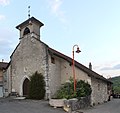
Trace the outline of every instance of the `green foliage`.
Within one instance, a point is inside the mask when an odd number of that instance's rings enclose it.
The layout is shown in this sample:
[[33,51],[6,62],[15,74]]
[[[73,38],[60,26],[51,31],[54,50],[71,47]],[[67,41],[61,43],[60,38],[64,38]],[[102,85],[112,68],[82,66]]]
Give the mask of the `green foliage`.
[[90,85],[89,84],[84,82],[84,81],[81,80],[77,81],[76,87],[76,91],[74,94],[74,84],[73,79],[70,78],[69,82],[67,82],[64,84],[63,85],[57,92],[55,96],[57,96],[55,97],[60,99],[64,98],[68,99],[73,98],[78,98],[88,96],[90,95],[92,91]]
[[36,71],[31,77],[30,85],[29,94],[29,98],[32,99],[37,99],[40,100],[38,99],[43,99],[45,95],[45,83],[43,75],[40,73],[39,73]]
[[79,80],[77,83],[76,89],[77,91],[76,90],[77,96],[78,97],[82,97],[90,95],[92,91],[91,88],[89,84],[84,82],[85,81]]
[[113,89],[114,93],[118,94],[116,93],[120,94],[120,76],[117,77],[110,78],[110,79],[113,83]]
[[56,98],[63,99],[61,98],[66,98],[67,99],[76,97],[75,93],[74,95],[73,83],[69,82],[71,83],[67,83],[63,84],[63,86],[57,91]]

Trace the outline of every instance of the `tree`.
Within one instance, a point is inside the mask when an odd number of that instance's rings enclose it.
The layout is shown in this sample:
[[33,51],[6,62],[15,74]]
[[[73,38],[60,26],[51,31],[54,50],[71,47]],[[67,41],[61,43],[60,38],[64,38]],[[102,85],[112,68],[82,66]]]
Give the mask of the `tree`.
[[40,73],[37,72],[37,71],[31,76],[30,81],[29,97],[31,99],[38,99],[39,100],[44,98],[45,94],[45,83],[43,75]]

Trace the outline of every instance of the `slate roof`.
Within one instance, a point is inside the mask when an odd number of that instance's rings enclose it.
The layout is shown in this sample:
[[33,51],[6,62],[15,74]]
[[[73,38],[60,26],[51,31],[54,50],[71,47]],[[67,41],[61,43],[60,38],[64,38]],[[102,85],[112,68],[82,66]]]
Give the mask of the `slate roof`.
[[1,70],[5,69],[6,69],[6,68],[8,64],[9,63],[4,62],[0,62],[0,69],[3,69]]

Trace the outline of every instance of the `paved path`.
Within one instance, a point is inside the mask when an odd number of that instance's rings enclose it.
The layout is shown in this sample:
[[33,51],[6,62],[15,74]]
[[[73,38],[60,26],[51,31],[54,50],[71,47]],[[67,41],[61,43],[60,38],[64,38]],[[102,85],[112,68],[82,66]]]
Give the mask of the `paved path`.
[[54,108],[49,106],[48,101],[44,101],[30,100],[21,100],[5,99],[0,99],[0,113],[66,113],[62,110],[64,109],[58,108]]
[[83,113],[120,113],[120,99],[113,99],[112,101],[99,105],[89,109],[83,110],[82,109]]

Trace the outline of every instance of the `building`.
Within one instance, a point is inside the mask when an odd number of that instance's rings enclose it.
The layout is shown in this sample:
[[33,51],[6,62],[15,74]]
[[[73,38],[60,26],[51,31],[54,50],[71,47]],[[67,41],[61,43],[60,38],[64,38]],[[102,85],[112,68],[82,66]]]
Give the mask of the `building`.
[[[20,96],[24,96],[28,95],[29,91],[29,86],[30,76],[37,71],[43,74],[45,78],[46,86],[46,97],[44,98],[48,99],[52,97],[62,84],[66,82],[73,74],[72,73],[72,59],[69,57],[49,47],[48,45],[41,41],[40,36],[40,29],[44,24],[35,18],[31,17],[16,27],[20,32],[19,43],[15,49],[10,57],[10,62],[5,73],[8,82],[5,84],[7,84],[5,89],[8,91],[4,93],[7,95],[12,92],[17,92]],[[109,97],[108,90],[108,84],[112,84],[110,82],[102,76],[93,71],[92,70],[92,65],[88,66],[90,67],[88,68],[76,61],[75,62],[76,78],[79,79],[84,80],[90,84],[92,88],[91,103],[92,104],[101,103],[108,100],[108,95]]]
[[0,97],[3,97],[3,81],[4,83],[3,75],[5,74],[3,74],[8,64],[8,63],[2,61],[1,63],[0,61]]

